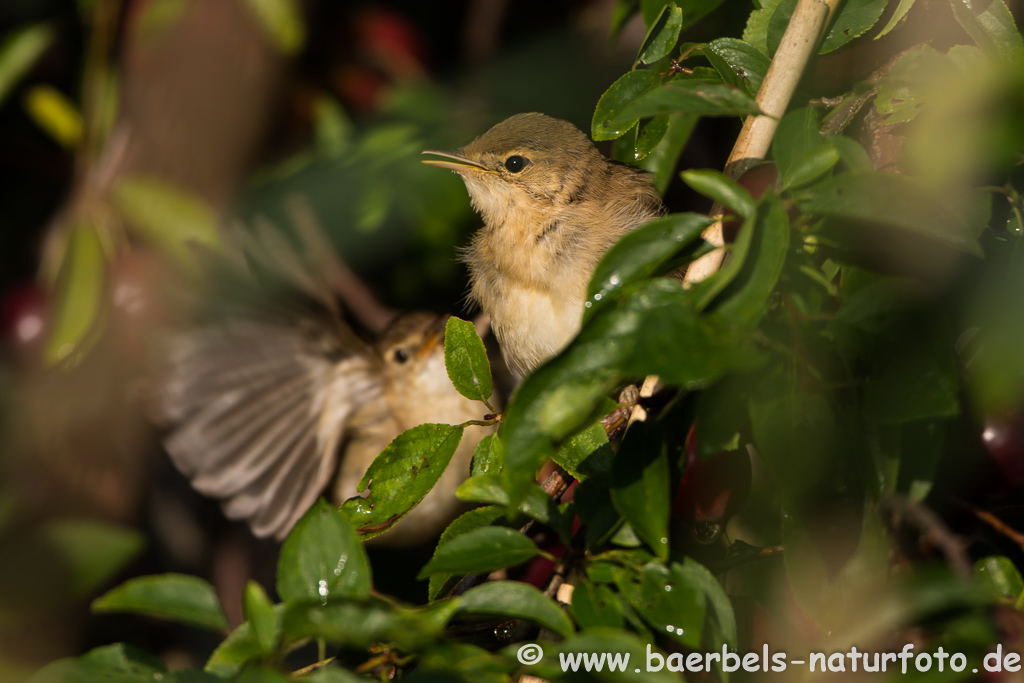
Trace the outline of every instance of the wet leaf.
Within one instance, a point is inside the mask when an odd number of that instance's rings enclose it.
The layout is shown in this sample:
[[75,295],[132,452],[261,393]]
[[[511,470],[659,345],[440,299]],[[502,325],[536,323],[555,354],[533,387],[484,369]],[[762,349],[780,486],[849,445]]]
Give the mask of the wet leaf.
[[341,509],[355,527],[364,540],[384,533],[423,499],[445,471],[462,438],[464,428],[440,424],[424,424],[405,431],[394,439],[375,459],[360,482],[358,490],[363,491],[368,487],[370,492],[367,498],[354,497],[343,503]]
[[501,471],[504,460],[504,446],[497,434],[493,433],[485,436],[480,440],[475,448],[472,458],[470,473],[472,477],[485,474],[496,474]]
[[602,258],[596,268],[589,285],[584,320],[588,320],[610,299],[612,294],[626,285],[659,274],[665,264],[669,262],[680,252],[693,243],[712,222],[706,215],[692,213],[677,213],[654,220],[624,235]]
[[667,633],[670,637],[688,647],[695,648],[700,647],[706,609],[706,602],[703,586],[694,580],[693,576],[679,565],[674,565],[670,569],[659,563],[650,563],[643,568],[639,585],[636,585],[630,597],[632,606],[657,633]]
[[372,583],[370,566],[360,541],[349,522],[332,506],[320,499],[300,520],[284,542],[278,561],[277,580],[277,592],[283,601],[295,603],[319,602],[324,603],[337,599],[368,596]]
[[144,614],[216,631],[227,631],[228,622],[212,586],[198,577],[178,574],[163,574],[132,579],[109,591],[92,602],[91,608],[94,613],[125,613]]
[[665,57],[675,46],[681,30],[683,21],[683,12],[673,1],[664,6],[658,17],[650,26],[638,53],[637,63],[652,64]]
[[448,375],[456,389],[465,397],[485,402],[491,396],[492,386],[490,368],[485,348],[472,323],[455,317],[449,317],[446,323],[444,343],[445,363]]
[[638,161],[648,156],[661,142],[668,130],[669,120],[669,115],[663,115],[639,121],[635,148],[632,161]]
[[572,623],[561,608],[551,599],[547,597],[538,589],[528,584],[511,581],[492,581],[470,589],[463,595],[459,609],[460,614],[496,616],[530,620],[563,636],[569,636],[573,631]]
[[622,136],[636,125],[639,117],[623,121],[621,117],[622,110],[643,94],[660,83],[661,79],[657,73],[647,70],[628,71],[607,89],[597,103],[592,122],[592,136],[595,141],[611,140]]
[[764,54],[751,44],[734,38],[720,38],[707,44],[704,51],[712,65],[725,82],[742,89],[750,96],[755,97],[771,62]]
[[669,487],[671,477],[667,453],[662,438],[661,430],[652,422],[637,422],[627,431],[613,465],[611,495],[612,502],[624,519],[629,522],[637,534],[654,552],[660,559],[668,559],[668,528],[671,493]]

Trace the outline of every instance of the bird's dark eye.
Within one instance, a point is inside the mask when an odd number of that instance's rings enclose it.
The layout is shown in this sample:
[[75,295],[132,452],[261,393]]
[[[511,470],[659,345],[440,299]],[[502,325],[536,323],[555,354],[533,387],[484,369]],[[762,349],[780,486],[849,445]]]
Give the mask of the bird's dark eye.
[[521,171],[526,167],[528,160],[520,155],[514,155],[505,160],[504,166],[510,173],[517,173]]
[[397,349],[393,355],[395,362],[400,363],[405,363],[409,358],[408,352],[404,349]]

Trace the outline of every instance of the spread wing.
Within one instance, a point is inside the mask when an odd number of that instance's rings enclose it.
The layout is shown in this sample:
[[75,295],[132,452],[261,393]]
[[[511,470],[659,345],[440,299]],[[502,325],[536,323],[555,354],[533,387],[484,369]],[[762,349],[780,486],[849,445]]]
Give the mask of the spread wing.
[[230,318],[172,335],[166,350],[157,386],[155,407],[157,421],[171,428],[164,444],[173,462],[202,494],[222,500],[227,517],[247,520],[256,535],[283,538],[323,491],[336,469],[340,442],[356,408],[380,395],[380,382],[366,354],[353,347],[353,342],[310,319],[260,319]]

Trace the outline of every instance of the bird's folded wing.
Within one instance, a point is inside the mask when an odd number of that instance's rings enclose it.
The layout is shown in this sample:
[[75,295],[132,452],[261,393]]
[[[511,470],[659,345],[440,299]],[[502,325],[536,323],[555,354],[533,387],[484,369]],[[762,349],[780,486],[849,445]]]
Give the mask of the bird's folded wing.
[[326,487],[337,466],[339,445],[356,409],[377,397],[381,388],[367,355],[351,348],[351,339],[308,320],[230,318],[172,335],[158,373],[154,405],[156,420],[171,429],[164,443],[174,463],[201,493],[222,500],[227,517],[247,520],[256,535],[283,538]]

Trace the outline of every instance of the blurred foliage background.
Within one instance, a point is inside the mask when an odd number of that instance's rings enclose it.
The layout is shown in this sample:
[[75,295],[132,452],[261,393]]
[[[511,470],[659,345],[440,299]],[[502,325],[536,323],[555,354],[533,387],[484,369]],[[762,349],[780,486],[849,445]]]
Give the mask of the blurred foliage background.
[[[603,274],[634,273],[627,282],[594,279],[606,302],[592,310],[578,342],[525,381],[506,415],[504,479],[478,480],[474,502],[493,503],[458,530],[501,527],[496,510],[526,499],[536,470],[549,456],[583,481],[569,507],[547,515],[538,547],[567,546],[579,575],[571,622],[533,594],[436,609],[524,619],[567,638],[565,647],[653,643],[667,652],[731,647],[799,652],[863,643],[878,650],[957,648],[977,659],[994,643],[1021,650],[1024,468],[1024,266],[1021,152],[1024,139],[1024,59],[1019,4],[848,0],[802,82],[772,146],[771,161],[733,182],[706,169],[721,170],[796,3],[694,2],[292,2],[288,0],[9,0],[0,10],[0,326],[4,345],[0,373],[0,678],[20,681],[51,660],[121,641],[150,655],[105,651],[87,665],[107,672],[132,661],[134,681],[161,669],[201,669],[229,626],[242,624],[212,673],[272,676],[301,634],[352,646],[342,614],[318,630],[304,621],[294,587],[304,568],[227,520],[170,467],[142,408],[147,344],[177,312],[168,300],[204,277],[193,245],[220,248],[229,225],[293,235],[303,220],[322,227],[351,272],[339,286],[353,326],[374,333],[392,308],[465,314],[466,275],[456,255],[478,224],[459,178],[418,164],[421,149],[458,147],[509,114],[539,110],[590,131],[607,154],[651,169],[672,215],[610,256]],[[446,680],[506,680],[522,672],[504,646],[536,634],[514,629],[488,640],[373,602],[366,584],[348,595],[395,628],[382,634]],[[89,601],[124,578],[167,571],[204,577],[222,607],[199,605],[174,622],[89,611]],[[713,199],[727,206],[732,259],[719,275],[685,292],[650,277],[706,251],[690,212],[706,213]],[[645,405],[652,416],[620,444],[615,462],[593,418],[621,382],[659,374],[669,387]],[[432,543],[414,551],[369,550],[376,591],[415,604],[426,603],[428,586],[415,576],[435,551]],[[348,526],[320,529],[311,520],[292,544],[350,543]],[[380,677],[408,665],[374,652],[368,672]],[[296,619],[267,632],[259,619],[287,608]],[[695,636],[653,634],[680,617]],[[508,574],[545,586],[535,563]],[[694,603],[658,598],[673,580]],[[246,584],[275,586],[281,606]],[[186,580],[177,596],[210,596]]]

